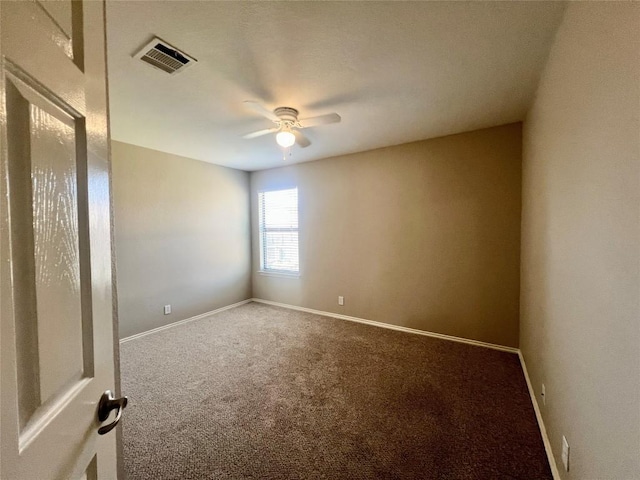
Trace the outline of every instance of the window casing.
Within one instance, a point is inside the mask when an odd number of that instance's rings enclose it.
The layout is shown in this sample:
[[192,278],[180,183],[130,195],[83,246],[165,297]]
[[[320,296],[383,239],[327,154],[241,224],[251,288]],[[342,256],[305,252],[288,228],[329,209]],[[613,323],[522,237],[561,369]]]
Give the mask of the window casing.
[[298,219],[298,188],[284,190],[264,191],[258,193],[259,208],[260,264],[261,271],[274,273],[299,274]]

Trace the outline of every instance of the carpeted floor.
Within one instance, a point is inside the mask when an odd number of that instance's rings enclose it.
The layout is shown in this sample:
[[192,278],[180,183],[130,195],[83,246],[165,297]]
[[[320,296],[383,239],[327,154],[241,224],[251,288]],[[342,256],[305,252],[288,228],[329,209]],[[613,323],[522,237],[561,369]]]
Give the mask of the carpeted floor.
[[129,479],[356,479],[552,479],[551,474],[518,357],[514,354],[252,303],[213,316],[124,343],[121,350],[123,392],[130,398],[123,420],[126,471]]

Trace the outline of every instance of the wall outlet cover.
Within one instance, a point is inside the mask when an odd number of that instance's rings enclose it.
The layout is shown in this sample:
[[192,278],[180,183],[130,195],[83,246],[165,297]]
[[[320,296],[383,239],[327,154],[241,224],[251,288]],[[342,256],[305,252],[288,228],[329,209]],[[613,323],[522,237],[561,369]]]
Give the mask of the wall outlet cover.
[[340,305],[344,305],[344,296],[338,296],[338,304]]
[[167,315],[171,313],[171,305],[165,305],[164,308],[164,314]]

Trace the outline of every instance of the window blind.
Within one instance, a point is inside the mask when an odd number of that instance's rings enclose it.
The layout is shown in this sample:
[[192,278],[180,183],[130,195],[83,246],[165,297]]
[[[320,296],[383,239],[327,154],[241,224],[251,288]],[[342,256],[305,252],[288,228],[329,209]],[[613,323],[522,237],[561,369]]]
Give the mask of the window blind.
[[259,219],[261,262],[261,270],[268,271],[294,273],[299,273],[298,226],[298,192],[297,188],[283,190],[259,192]]

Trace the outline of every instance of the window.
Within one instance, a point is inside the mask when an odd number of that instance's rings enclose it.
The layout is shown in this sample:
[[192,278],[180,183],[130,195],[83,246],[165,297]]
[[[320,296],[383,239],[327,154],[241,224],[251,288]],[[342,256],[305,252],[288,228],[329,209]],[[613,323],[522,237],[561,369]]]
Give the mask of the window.
[[261,264],[261,270],[267,272],[299,273],[298,228],[298,188],[284,190],[259,192],[259,221]]

